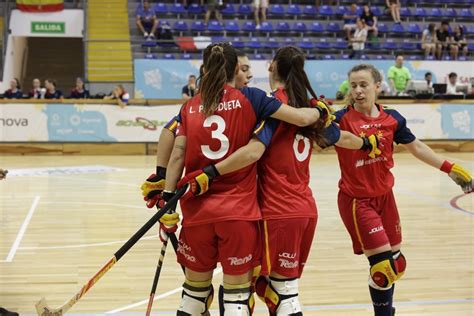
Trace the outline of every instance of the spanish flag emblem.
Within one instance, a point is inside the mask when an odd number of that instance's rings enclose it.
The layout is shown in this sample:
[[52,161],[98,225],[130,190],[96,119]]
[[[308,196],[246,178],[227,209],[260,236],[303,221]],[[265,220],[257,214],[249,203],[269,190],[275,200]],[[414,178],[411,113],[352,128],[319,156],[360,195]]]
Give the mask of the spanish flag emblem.
[[62,11],[64,8],[64,0],[17,0],[16,3],[19,10],[27,12],[47,12]]

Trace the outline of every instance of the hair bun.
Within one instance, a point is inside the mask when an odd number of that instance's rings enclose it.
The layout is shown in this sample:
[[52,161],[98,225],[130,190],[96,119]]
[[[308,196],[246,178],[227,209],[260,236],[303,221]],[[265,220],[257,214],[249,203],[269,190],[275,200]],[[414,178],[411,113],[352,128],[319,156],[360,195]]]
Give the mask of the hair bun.
[[218,52],[220,53],[224,53],[224,49],[223,47],[219,45],[214,45],[216,46],[212,47],[211,52],[214,53]]

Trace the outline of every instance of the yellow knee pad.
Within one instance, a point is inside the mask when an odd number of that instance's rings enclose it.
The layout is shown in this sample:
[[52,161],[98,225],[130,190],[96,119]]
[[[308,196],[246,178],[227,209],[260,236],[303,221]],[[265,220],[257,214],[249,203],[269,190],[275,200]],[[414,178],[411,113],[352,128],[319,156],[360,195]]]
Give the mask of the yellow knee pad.
[[368,258],[371,266],[370,269],[370,277],[369,284],[373,287],[381,289],[387,289],[391,288],[394,282],[400,278],[402,274],[398,274],[394,260],[392,257],[392,251],[388,251],[382,253],[371,256]]

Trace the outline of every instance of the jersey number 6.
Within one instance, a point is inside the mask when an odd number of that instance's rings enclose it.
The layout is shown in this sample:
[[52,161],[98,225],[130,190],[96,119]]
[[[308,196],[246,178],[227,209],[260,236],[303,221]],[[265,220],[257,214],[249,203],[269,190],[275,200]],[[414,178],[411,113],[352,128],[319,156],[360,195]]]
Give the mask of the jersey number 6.
[[223,133],[225,129],[226,124],[223,118],[217,115],[213,115],[208,117],[207,117],[203,124],[204,127],[210,127],[214,124],[218,125],[217,126],[217,130],[212,131],[211,137],[220,141],[220,147],[217,151],[213,151],[208,145],[201,145],[201,149],[205,157],[209,159],[216,160],[221,158],[225,156],[229,149],[229,140]]

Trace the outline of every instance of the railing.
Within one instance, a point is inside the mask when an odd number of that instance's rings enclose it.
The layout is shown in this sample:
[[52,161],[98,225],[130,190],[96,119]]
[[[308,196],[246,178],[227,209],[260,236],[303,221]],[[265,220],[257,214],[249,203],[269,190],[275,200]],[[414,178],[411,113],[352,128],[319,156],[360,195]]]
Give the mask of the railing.
[[83,55],[84,61],[83,66],[84,64],[84,82],[88,84],[88,62],[87,64],[88,56],[88,49],[87,45],[88,41],[88,21],[87,17],[88,9],[88,1],[86,0],[81,0],[84,17],[83,41],[83,50],[84,54]]

